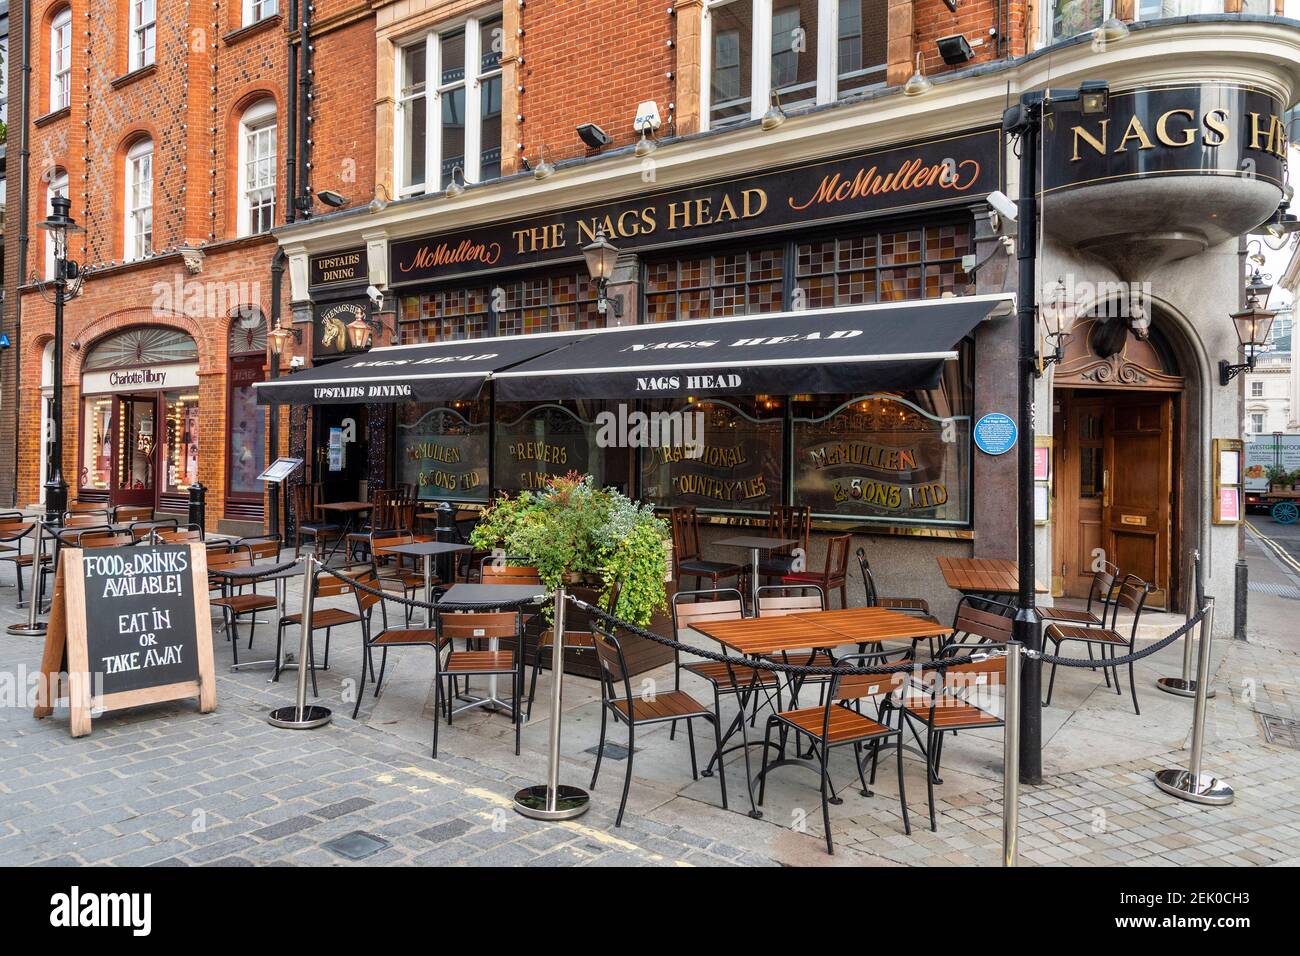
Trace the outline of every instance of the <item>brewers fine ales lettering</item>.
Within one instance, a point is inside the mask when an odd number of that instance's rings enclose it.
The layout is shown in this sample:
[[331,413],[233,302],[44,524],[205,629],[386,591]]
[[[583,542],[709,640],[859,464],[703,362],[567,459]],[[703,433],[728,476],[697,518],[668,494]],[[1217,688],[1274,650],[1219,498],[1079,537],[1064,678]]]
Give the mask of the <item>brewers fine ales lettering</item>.
[[110,694],[195,680],[199,677],[191,551],[187,544],[141,548],[87,549],[82,561],[85,594],[88,661],[91,672],[102,675],[103,693]]

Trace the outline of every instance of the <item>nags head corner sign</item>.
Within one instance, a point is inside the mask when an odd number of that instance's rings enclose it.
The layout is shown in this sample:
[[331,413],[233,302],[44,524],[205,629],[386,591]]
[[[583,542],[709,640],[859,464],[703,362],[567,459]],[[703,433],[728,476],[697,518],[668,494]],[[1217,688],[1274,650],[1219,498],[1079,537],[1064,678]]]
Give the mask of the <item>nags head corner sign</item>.
[[1286,140],[1283,103],[1273,95],[1257,88],[1228,84],[1201,84],[1150,88],[1110,93],[1108,112],[1103,116],[1088,116],[1062,108],[1051,113],[1044,124],[1044,191],[1048,192],[1118,180],[1166,176],[1205,175],[1233,176],[1270,182],[1282,188]]
[[1001,187],[1000,131],[981,130],[705,185],[697,185],[611,203],[573,209],[452,233],[408,239],[390,244],[390,281],[397,285],[579,257],[583,246],[593,241],[600,230],[623,249],[646,248],[704,238],[890,212],[977,198]]

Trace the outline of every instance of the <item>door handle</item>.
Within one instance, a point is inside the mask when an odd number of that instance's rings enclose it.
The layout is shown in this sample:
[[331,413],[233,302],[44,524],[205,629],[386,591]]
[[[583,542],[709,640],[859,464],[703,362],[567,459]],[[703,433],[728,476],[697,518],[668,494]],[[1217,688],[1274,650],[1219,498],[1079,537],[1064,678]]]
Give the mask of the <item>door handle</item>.
[[1103,469],[1103,507],[1110,507],[1111,503],[1111,494],[1109,482],[1109,469]]

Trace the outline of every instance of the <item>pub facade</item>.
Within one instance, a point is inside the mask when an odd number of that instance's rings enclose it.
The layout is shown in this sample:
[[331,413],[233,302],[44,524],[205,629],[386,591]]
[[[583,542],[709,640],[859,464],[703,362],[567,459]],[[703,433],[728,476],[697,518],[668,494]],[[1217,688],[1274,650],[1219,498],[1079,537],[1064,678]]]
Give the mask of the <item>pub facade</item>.
[[[328,497],[353,498],[380,484],[409,484],[423,501],[473,507],[577,470],[663,509],[693,505],[706,523],[704,548],[734,525],[764,523],[773,504],[808,505],[815,524],[809,567],[820,569],[827,535],[848,532],[868,553],[882,591],[910,593],[937,579],[937,556],[1015,557],[1017,494],[1036,496],[1039,582],[1056,597],[1084,597],[1099,555],[1153,583],[1155,605],[1181,611],[1189,549],[1201,551],[1207,591],[1230,606],[1241,531],[1218,454],[1241,434],[1237,388],[1219,385],[1218,362],[1240,362],[1231,315],[1242,307],[1244,235],[1270,218],[1283,200],[1285,141],[1276,133],[1300,89],[1300,27],[1274,18],[1225,16],[1133,23],[1123,42],[1093,43],[1086,34],[919,84],[876,79],[845,100],[749,104],[736,117],[719,108],[720,11],[706,4],[696,100],[675,88],[676,133],[554,162],[507,157],[503,177],[480,140],[476,166],[443,168],[438,191],[383,190],[370,205],[276,230],[290,264],[295,326],[311,344],[311,368],[258,388],[260,400],[291,405],[290,453],[304,458]],[[1062,350],[1037,379],[1034,488],[1021,489],[1003,418],[1016,418],[1018,332],[1012,302],[1020,243],[1036,243],[1040,301],[1076,316],[1071,334],[1054,339],[1045,316],[1039,351]],[[1019,195],[1017,145],[1000,127],[1009,94],[1097,79],[1108,81],[1111,100],[1101,117],[1048,109],[1042,137],[1042,235],[1018,235],[996,200]],[[521,78],[507,10],[504,83]],[[361,316],[374,330],[366,349],[355,349],[346,326]],[[925,595],[942,618],[956,601],[940,584]]]

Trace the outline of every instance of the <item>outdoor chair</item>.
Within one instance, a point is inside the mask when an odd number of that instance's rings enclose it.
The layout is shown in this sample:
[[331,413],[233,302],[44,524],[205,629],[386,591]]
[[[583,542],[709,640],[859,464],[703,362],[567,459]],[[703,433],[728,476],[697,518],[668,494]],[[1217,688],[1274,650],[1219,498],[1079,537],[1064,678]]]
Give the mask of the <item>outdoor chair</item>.
[[129,531],[101,531],[91,530],[82,532],[77,535],[77,547],[82,549],[89,548],[104,548],[132,546],[136,541]]
[[824,569],[819,572],[809,570],[787,574],[781,577],[782,585],[817,585],[828,595],[834,590],[839,589],[842,609],[847,607],[847,572],[851,534],[830,536],[827,540],[827,548]]
[[[331,573],[319,570],[313,576],[313,612],[311,632],[308,636],[309,661],[298,661],[299,668],[305,664],[310,668],[314,696],[318,696],[314,650],[314,633],[320,630],[325,630],[325,654],[321,665],[322,669],[328,669],[330,638],[333,628],[363,621],[358,613],[335,607],[320,607],[320,599],[344,596],[354,592],[351,581],[338,578]],[[272,680],[278,682],[281,669],[283,637],[285,628],[301,626],[302,612],[282,616],[278,621],[275,659],[277,663]],[[364,577],[364,572],[357,577]]]
[[[1003,718],[992,709],[991,686],[998,685],[1005,687],[1006,665],[1005,647],[949,643],[942,648],[936,661],[929,665],[922,678],[922,687],[910,685],[899,691],[900,730],[904,721],[920,746],[926,761],[927,793],[931,831],[937,831],[934,795],[934,786],[943,782],[939,772],[945,734],[1005,726]],[[947,665],[942,662],[977,654],[990,655],[967,663]],[[925,729],[925,739],[923,743],[918,729]]]
[[[195,542],[204,542],[204,536],[202,530],[196,526],[191,525],[183,528],[178,527],[168,528],[155,528],[153,535],[155,543],[162,544],[171,544]],[[228,542],[221,542],[222,547],[228,546]]]
[[494,565],[492,558],[486,558],[481,566],[480,578],[481,584],[525,585],[542,584],[536,568],[531,566]]
[[693,508],[679,507],[671,510],[671,525],[674,577],[679,588],[683,577],[695,578],[696,589],[700,589],[704,580],[708,580],[713,589],[717,589],[723,581],[735,579],[737,588],[743,588],[749,572],[747,566],[735,563],[707,560],[702,555],[697,511]]
[[102,514],[107,516],[111,513],[112,507],[105,501],[82,501],[78,500],[73,502],[68,505],[68,509],[65,515],[72,513],[93,513]]
[[[210,601],[212,605],[222,608],[223,617],[227,619],[232,643],[235,648],[235,663],[237,663],[238,621],[241,616],[251,615],[248,648],[252,648],[259,611],[278,610],[278,601],[275,593],[258,593],[256,579],[230,579],[210,576],[210,583],[221,586],[221,596]],[[209,549],[207,555],[208,569],[212,570],[214,566],[228,568],[245,568],[279,553],[279,542],[277,538],[273,540],[262,540],[255,543],[236,543],[225,550]]]
[[113,519],[115,523],[122,524],[152,520],[154,516],[154,508],[147,506],[125,505],[118,505],[113,510]]
[[[785,761],[769,764],[772,729],[794,732],[796,739],[806,738],[819,767],[822,814],[828,855],[834,853],[829,811],[830,802],[840,802],[833,791],[828,769],[829,754],[833,748],[852,745],[864,798],[873,796],[864,771],[865,747],[870,746],[873,783],[882,743],[895,736],[900,806],[906,835],[911,833],[903,769],[902,729],[890,726],[883,718],[883,710],[874,719],[860,712],[862,700],[887,698],[898,685],[903,675],[832,675],[824,703],[818,706],[776,712],[767,720],[757,804],[763,805],[767,774]],[[880,653],[849,655],[836,662],[837,668],[882,663]]]
[[[1155,588],[1135,575],[1130,574],[1124,578],[1111,606],[1109,626],[1101,627],[1073,624],[1051,623],[1044,628],[1044,640],[1052,642],[1055,653],[1059,655],[1062,645],[1071,640],[1099,647],[1099,664],[1105,672],[1110,671],[1114,677],[1114,687],[1117,694],[1122,694],[1117,665],[1107,665],[1105,661],[1114,659],[1117,649],[1129,653],[1133,652],[1140,621],[1147,599]],[[1119,633],[1117,617],[1121,607],[1134,615],[1127,638]],[[1135,713],[1140,716],[1133,665],[1131,660],[1128,664],[1129,682]],[[1053,663],[1045,705],[1050,705],[1057,665]]]
[[[16,581],[18,604],[23,603],[23,588],[22,573],[24,568],[31,567],[34,561],[34,552],[24,553],[22,549],[22,540],[31,534],[36,527],[34,519],[24,519],[21,514],[14,512],[0,516],[0,561],[13,564]],[[43,560],[48,561],[50,556],[45,555]]]
[[600,666],[601,708],[601,727],[596,760],[590,786],[594,791],[603,758],[609,714],[613,714],[615,722],[625,724],[628,729],[628,738],[624,784],[615,826],[621,826],[626,806],[633,771],[636,728],[667,722],[686,721],[693,779],[698,779],[698,773],[693,731],[693,719],[704,719],[713,725],[722,807],[727,808],[725,769],[721,754],[721,735],[718,717],[684,691],[676,690],[659,693],[648,699],[633,694],[623,649],[619,641],[602,623],[593,621],[593,640]]
[[[773,585],[759,588],[757,594],[757,617],[774,617],[827,610],[825,592],[818,585]],[[835,664],[836,658],[828,648],[808,648],[767,655],[767,659],[778,663],[811,666],[827,667]],[[822,692],[830,680],[830,676],[814,675],[799,677],[791,675],[787,681],[792,707],[797,707],[798,692],[807,684],[822,685]]]
[[[415,543],[416,539],[411,533],[393,529],[372,531],[367,536],[366,550],[379,587],[384,590],[398,592],[406,599],[423,599],[424,579],[422,566],[404,563],[413,560],[400,555],[380,555],[377,550],[383,547]],[[408,627],[413,616],[414,608],[404,604],[404,617]],[[431,581],[436,587],[440,582],[435,571]]]
[[62,521],[62,528],[67,529],[98,527],[108,527],[111,523],[108,509],[97,509],[95,510],[85,510],[78,512],[65,512]]
[[178,519],[173,518],[165,519],[152,519],[130,522],[128,529],[136,542],[152,542],[155,531],[173,529],[177,529],[179,525]]
[[[564,641],[566,653],[575,650],[586,651],[594,648],[594,642],[590,629],[582,629],[581,625],[585,623],[589,624],[589,617],[578,610],[571,608],[566,614],[566,628],[564,632]],[[542,660],[544,650],[550,652],[553,661],[554,647],[554,627],[548,627],[539,634],[534,648],[532,673],[527,694],[525,721],[531,720],[532,705],[535,697],[539,674],[543,667]],[[617,608],[620,587],[616,581],[611,589],[608,601],[611,611]],[[592,602],[597,604],[600,595],[592,595]],[[530,621],[525,622],[525,636],[527,637]],[[575,622],[581,626],[570,627]]]
[[[1013,618],[1016,612],[1015,606],[1009,603],[975,595],[964,595],[959,601],[955,611],[952,626],[953,634],[944,641],[942,645],[957,644],[1004,643],[1012,639]],[[914,650],[919,639],[913,639],[912,645]]]
[[1085,610],[1077,610],[1054,606],[1038,606],[1040,618],[1046,623],[1056,623],[1097,627],[1104,627],[1113,601],[1116,585],[1121,578],[1120,569],[1106,561],[1103,569],[1094,573],[1090,586]]
[[[474,676],[509,677],[511,684],[511,716],[515,731],[515,754],[519,755],[522,720],[521,700],[523,681],[523,624],[521,611],[499,612],[437,613],[435,620],[440,651],[444,642],[448,649],[447,657],[435,671],[434,725],[432,755],[436,760],[440,717],[439,712],[443,697],[443,680],[447,681],[447,719],[450,726],[453,722],[458,679]],[[498,640],[497,650],[470,649],[483,640]],[[465,650],[458,650],[454,644],[459,640],[465,641]],[[502,640],[513,646],[501,647]]]
[[878,607],[897,611],[935,623],[939,622],[931,613],[928,602],[925,598],[909,597],[884,597],[879,595],[864,547],[858,547],[856,554],[863,580],[866,599],[864,607]]
[[293,494],[295,525],[295,558],[299,557],[303,539],[307,537],[312,545],[315,556],[319,557],[324,544],[329,540],[337,537],[341,530],[341,526],[323,519],[319,509],[323,496],[322,485],[318,483],[302,483],[294,487]]
[[395,525],[391,521],[389,500],[391,493],[389,489],[375,488],[370,491],[370,503],[371,507],[366,519],[358,529],[347,533],[345,544],[350,560],[368,560],[370,556],[369,546],[372,534],[394,529]]
[[765,581],[781,578],[802,568],[796,568],[797,560],[796,551],[800,551],[805,563],[809,552],[812,520],[810,506],[772,505],[769,510],[767,533],[772,537],[796,540],[797,544],[769,552],[759,563],[759,577]]
[[[354,578],[359,586],[353,589],[357,603],[357,613],[361,620],[363,643],[363,655],[360,679],[352,717],[357,718],[364,693],[367,670],[375,684],[373,696],[378,699],[386,669],[387,651],[394,647],[421,646],[435,648],[435,670],[436,674],[440,648],[436,628],[390,628],[387,616],[387,606],[382,597],[372,592],[383,590],[381,578],[371,568]],[[381,664],[376,678],[373,660],[373,648],[381,648]],[[377,630],[374,615],[375,606],[379,608],[381,614]]]

